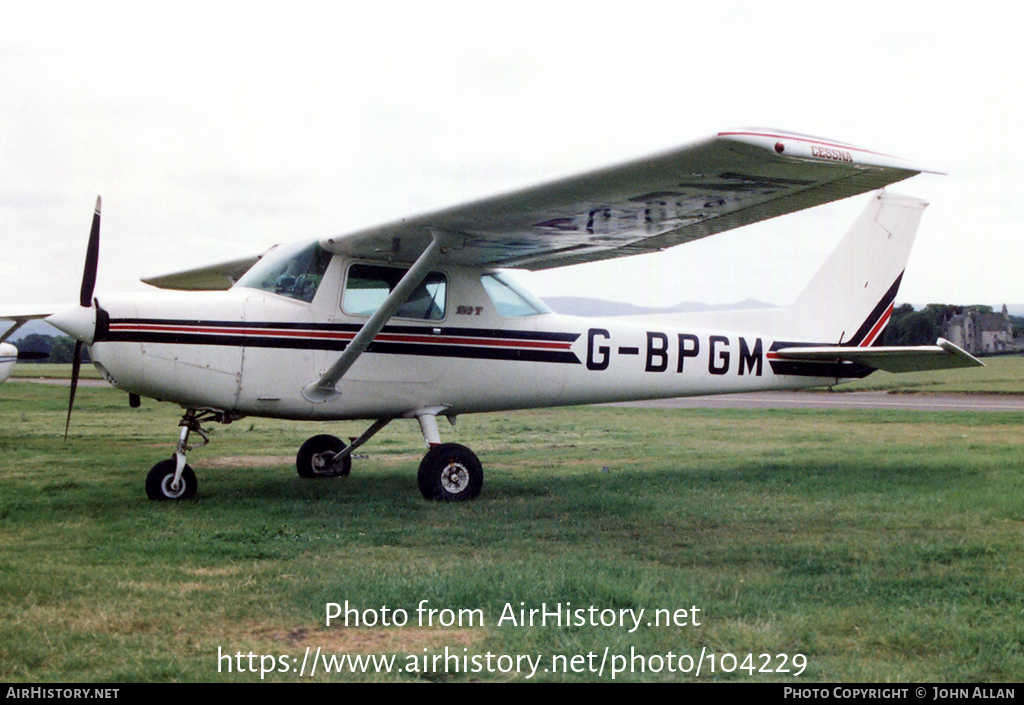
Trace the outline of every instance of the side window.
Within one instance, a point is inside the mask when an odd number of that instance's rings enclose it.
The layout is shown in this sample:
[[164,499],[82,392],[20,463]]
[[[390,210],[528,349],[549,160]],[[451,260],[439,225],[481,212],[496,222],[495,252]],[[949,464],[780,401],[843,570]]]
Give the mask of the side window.
[[[404,275],[407,270],[374,265],[354,264],[349,268],[347,281],[342,300],[342,308],[348,314],[362,316],[370,316],[379,308]],[[447,278],[442,272],[431,272],[395,313],[395,317],[428,320],[442,320],[445,316]]]
[[549,308],[540,301],[524,290],[520,288],[502,273],[498,272],[484,274],[481,278],[482,285],[495,308],[502,317],[509,318],[517,318],[538,315],[551,312]]

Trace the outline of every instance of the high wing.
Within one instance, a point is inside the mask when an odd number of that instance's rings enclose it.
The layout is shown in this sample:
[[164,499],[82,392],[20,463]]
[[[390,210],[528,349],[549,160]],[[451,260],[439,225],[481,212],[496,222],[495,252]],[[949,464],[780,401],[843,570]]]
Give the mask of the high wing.
[[[444,244],[438,263],[518,268],[538,270],[657,251],[770,218],[874,190],[925,171],[898,158],[835,141],[778,130],[744,129],[720,132],[711,138],[662,154],[345,235],[323,238],[320,244],[330,252],[368,259],[412,263],[436,237]],[[227,289],[258,260],[255,256],[143,279],[145,283],[167,289],[206,290]]]
[[467,265],[526,268],[536,270],[652,252],[787,213],[874,190],[925,171],[897,158],[842,143],[778,130],[749,129],[725,131],[703,141],[662,154],[342,236],[322,239],[321,246],[332,252],[356,257],[401,262],[414,262],[434,239],[442,239],[444,250],[438,262]]
[[227,290],[262,257],[257,255],[162,275],[142,278],[141,282],[164,289],[185,290]]
[[863,364],[875,369],[893,373],[984,366],[982,362],[959,347],[945,339],[939,338],[935,346],[852,347],[839,346],[825,347],[799,347],[783,348],[768,355],[789,360],[834,361],[847,361]]

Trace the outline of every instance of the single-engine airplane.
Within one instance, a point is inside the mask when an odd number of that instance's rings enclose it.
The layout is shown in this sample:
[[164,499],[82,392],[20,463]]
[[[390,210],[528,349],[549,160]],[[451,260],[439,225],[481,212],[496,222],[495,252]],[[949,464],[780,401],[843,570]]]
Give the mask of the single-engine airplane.
[[[332,435],[314,435],[297,450],[297,472],[306,479],[349,475],[353,452],[396,418],[416,419],[429,448],[418,469],[418,486],[424,498],[449,501],[470,500],[480,493],[484,475],[478,457],[462,444],[442,443],[436,418],[480,412],[831,385],[882,369],[894,372],[980,365],[979,361],[947,341],[921,347],[879,348],[925,202],[878,190],[924,171],[894,157],[835,141],[775,130],[728,130],[691,145],[648,158],[353,233],[273,248],[263,255],[142,280],[166,291],[140,296],[95,295],[101,201],[97,198],[79,304],[48,316],[47,321],[77,339],[68,422],[84,344],[102,375],[138,405],[140,396],[176,403],[185,409],[174,456],[153,466],[146,480],[147,496],[156,500],[186,499],[197,493],[197,478],[186,460],[191,433],[208,443],[205,422],[229,423],[245,416],[314,420],[368,420],[369,428],[348,445]],[[503,268],[544,269],[656,251],[825,202],[879,191],[798,299],[787,308],[694,315],[660,323],[556,316],[505,274]]]
[[9,377],[18,358],[18,351],[16,347],[8,343],[0,343],[0,382],[4,381]]

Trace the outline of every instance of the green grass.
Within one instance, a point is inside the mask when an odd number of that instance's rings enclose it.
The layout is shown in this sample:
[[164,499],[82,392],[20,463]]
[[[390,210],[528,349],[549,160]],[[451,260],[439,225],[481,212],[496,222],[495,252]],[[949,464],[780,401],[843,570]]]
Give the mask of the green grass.
[[[14,366],[11,373],[11,378],[36,378],[59,379],[71,379],[72,365],[59,363],[19,363]],[[86,363],[80,367],[80,378],[87,379],[101,379],[100,374],[93,365]]]
[[[450,650],[460,655],[543,654],[547,667],[553,654],[668,654],[804,654],[808,664],[803,676],[744,672],[623,674],[625,680],[1012,682],[1024,678],[1024,433],[1024,414],[839,411],[656,410],[599,407],[463,417],[442,435],[476,449],[486,468],[485,488],[476,502],[454,505],[425,502],[416,489],[415,471],[424,448],[415,422],[396,422],[365,447],[349,478],[306,482],[294,473],[294,452],[307,436],[329,431],[347,437],[363,430],[359,424],[306,424],[257,419],[212,428],[212,443],[189,456],[200,482],[196,500],[180,504],[148,502],[142,486],[147,468],[170,455],[181,411],[149,401],[132,411],[123,392],[80,387],[69,441],[62,441],[67,388],[9,382],[0,387],[0,679],[7,681],[253,681],[260,675],[218,672],[217,650],[302,659],[308,648],[330,654],[395,654],[401,663]],[[505,606],[570,603],[575,607],[669,609],[699,607],[701,626],[620,628],[497,625]],[[346,601],[363,609],[406,609],[410,626],[348,628],[324,625],[325,603]],[[481,609],[486,624],[425,628],[414,625],[420,600],[435,608]],[[525,680],[525,673],[322,675],[313,680]],[[610,675],[544,673],[533,680],[610,680]],[[299,675],[272,673],[265,680],[297,682]]]

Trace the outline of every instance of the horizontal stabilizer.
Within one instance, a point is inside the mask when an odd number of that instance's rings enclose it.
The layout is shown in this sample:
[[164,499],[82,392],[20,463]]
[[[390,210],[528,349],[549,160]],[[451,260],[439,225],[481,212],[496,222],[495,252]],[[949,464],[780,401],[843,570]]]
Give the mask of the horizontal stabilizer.
[[935,345],[929,346],[857,347],[797,347],[783,348],[774,352],[779,358],[790,360],[823,361],[848,361],[863,364],[876,369],[893,373],[983,366],[982,362],[959,347],[940,337]]

